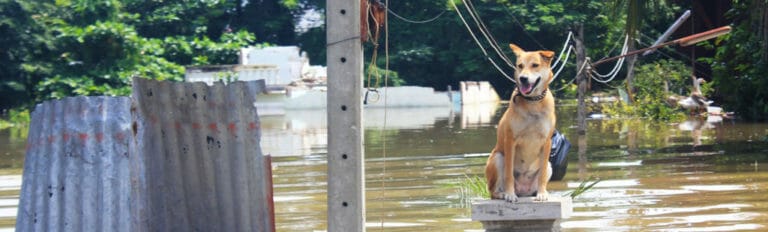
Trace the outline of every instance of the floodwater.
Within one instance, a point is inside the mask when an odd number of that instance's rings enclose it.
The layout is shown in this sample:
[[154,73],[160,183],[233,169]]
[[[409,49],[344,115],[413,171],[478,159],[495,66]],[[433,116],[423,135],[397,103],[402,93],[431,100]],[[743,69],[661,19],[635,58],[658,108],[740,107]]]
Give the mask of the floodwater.
[[[563,220],[561,227],[567,231],[644,231],[648,230],[695,231],[768,230],[768,139],[768,124],[748,123],[727,120],[691,120],[681,123],[660,123],[643,120],[589,120],[587,136],[578,136],[575,131],[575,109],[573,105],[559,104],[558,109],[558,128],[573,143],[568,156],[569,168],[564,180],[549,183],[550,194],[564,194],[590,177],[603,180],[593,188],[575,199],[573,217]],[[495,143],[495,127],[505,106],[487,105],[463,108],[418,108],[396,109],[365,109],[365,129],[367,231],[481,231],[481,223],[470,221],[469,199],[462,197],[455,184],[468,176],[482,175],[487,154]],[[327,141],[326,112],[318,111],[286,111],[284,116],[262,116],[262,148],[265,154],[273,155],[273,172],[276,215],[278,231],[323,231],[326,227],[326,165]],[[1,130],[0,135],[0,227],[12,227],[15,218],[24,148],[24,133],[17,130]]]

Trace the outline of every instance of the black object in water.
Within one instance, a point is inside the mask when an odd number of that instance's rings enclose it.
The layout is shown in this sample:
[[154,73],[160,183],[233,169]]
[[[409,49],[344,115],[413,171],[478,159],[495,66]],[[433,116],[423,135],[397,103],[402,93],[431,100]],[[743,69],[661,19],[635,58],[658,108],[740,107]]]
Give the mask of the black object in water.
[[566,173],[568,163],[566,157],[570,147],[570,143],[563,134],[559,133],[556,129],[552,137],[551,150],[549,160],[552,167],[553,172],[550,181],[555,181],[562,180]]

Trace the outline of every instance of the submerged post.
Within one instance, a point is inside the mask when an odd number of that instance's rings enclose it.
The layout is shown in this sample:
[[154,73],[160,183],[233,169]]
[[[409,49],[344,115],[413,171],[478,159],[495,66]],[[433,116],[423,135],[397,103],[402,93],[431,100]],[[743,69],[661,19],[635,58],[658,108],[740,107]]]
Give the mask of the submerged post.
[[583,43],[583,26],[579,25],[576,32],[574,34],[574,38],[576,58],[577,70],[576,82],[578,86],[577,91],[578,106],[577,111],[577,124],[578,126],[577,131],[579,135],[584,135],[586,132],[586,106],[585,99],[588,86],[588,81],[590,77],[590,65],[586,53],[586,49]]
[[539,202],[533,201],[533,197],[526,197],[520,198],[518,202],[514,203],[507,202],[503,200],[486,200],[478,202],[472,204],[472,212],[471,219],[474,221],[480,221],[486,231],[560,231],[560,219],[569,218],[572,213],[572,201],[570,197],[556,197],[550,196],[550,200],[543,202]]
[[327,110],[328,116],[328,198],[328,231],[365,231],[364,168],[362,112],[362,74],[363,68],[361,39],[361,2],[356,0],[327,0],[327,52],[328,78]]

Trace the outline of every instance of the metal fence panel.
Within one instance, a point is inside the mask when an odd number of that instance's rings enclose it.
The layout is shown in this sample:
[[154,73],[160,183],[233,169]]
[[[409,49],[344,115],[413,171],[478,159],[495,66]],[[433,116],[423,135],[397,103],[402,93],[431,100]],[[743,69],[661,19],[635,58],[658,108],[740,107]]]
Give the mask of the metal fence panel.
[[23,181],[16,225],[16,231],[132,231],[128,218],[130,218],[130,181],[129,162],[130,118],[129,113],[130,99],[126,97],[73,97],[38,104],[32,114],[27,152],[24,165]]
[[271,191],[271,168],[260,150],[260,125],[254,103],[256,94],[263,89],[263,84],[257,87],[257,82],[236,82],[225,85],[219,82],[210,87],[203,83],[174,83],[135,78],[133,82],[133,131],[136,135],[137,151],[142,156],[132,156],[131,163],[133,170],[133,191],[136,198],[133,225],[140,231],[274,231],[274,221]]

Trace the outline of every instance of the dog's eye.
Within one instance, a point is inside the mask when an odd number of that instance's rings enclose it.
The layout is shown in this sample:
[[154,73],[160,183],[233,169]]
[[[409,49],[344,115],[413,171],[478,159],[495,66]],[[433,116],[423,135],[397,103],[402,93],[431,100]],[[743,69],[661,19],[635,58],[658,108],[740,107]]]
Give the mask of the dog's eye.
[[532,64],[532,67],[535,68],[539,67],[539,64]]
[[523,68],[523,64],[518,64],[517,67],[521,69]]

